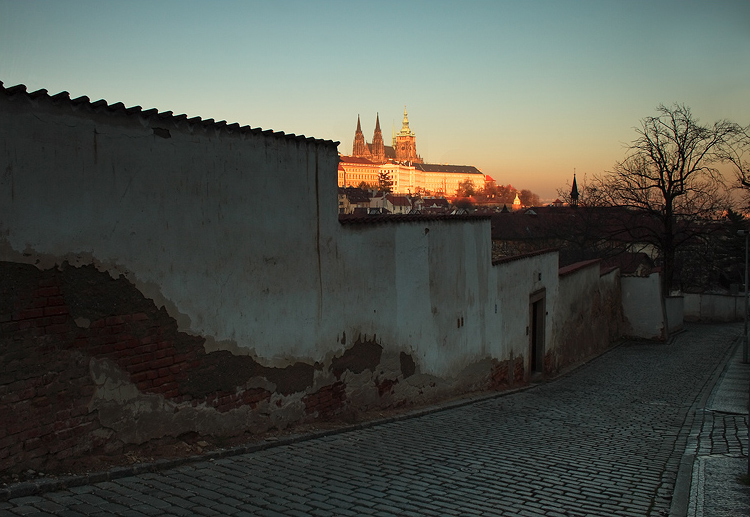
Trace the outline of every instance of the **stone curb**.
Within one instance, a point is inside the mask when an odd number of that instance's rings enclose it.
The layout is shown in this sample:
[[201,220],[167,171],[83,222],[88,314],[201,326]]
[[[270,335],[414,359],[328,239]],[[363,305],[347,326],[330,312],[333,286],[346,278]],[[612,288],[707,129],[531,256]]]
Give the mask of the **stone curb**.
[[[17,483],[0,489],[0,502],[22,497],[35,496],[54,491],[104,482],[147,473],[159,472],[188,464],[214,460],[234,456],[262,451],[270,448],[294,444],[315,439],[373,427],[385,424],[419,417],[484,401],[507,396],[535,388],[539,383],[533,383],[498,392],[480,394],[446,402],[438,403],[390,417],[376,419],[326,430],[309,432],[261,442],[224,449],[215,450],[193,456],[173,459],[163,459],[152,462],[117,467],[104,471],[53,478],[42,478],[36,481]],[[541,382],[552,382],[566,377],[626,343],[637,342],[633,340],[623,340],[615,343],[601,353],[583,360],[575,365],[563,370],[556,376]]]
[[[686,420],[690,418],[690,428],[686,431],[684,423],[680,435],[681,442],[692,436],[697,436],[700,432],[700,424],[696,411],[705,406],[725,371],[729,362],[733,357],[738,347],[742,342],[742,336],[738,336],[722,361],[717,365],[691,406],[686,416]],[[688,513],[691,493],[693,472],[696,455],[685,450],[681,458],[674,489],[672,503],[670,509],[669,517],[686,517]]]

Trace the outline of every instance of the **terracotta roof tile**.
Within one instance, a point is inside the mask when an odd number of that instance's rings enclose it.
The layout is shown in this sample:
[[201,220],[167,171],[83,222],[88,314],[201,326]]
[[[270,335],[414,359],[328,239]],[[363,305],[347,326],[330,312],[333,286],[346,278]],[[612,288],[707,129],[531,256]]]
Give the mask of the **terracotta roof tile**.
[[54,101],[70,100],[70,96],[68,91],[63,91],[51,96],[50,98]]
[[26,91],[26,86],[24,85],[20,84],[8,88],[4,90],[10,95],[14,95],[20,93],[25,93]]
[[252,128],[246,125],[241,126],[237,123],[228,124],[225,120],[217,122],[212,119],[203,120],[199,117],[189,118],[184,114],[174,116],[172,111],[159,112],[155,107],[144,111],[139,105],[127,108],[120,102],[109,105],[106,100],[100,99],[92,103],[87,95],[71,100],[70,95],[66,90],[50,96],[44,88],[31,93],[27,93],[27,88],[23,84],[7,87],[0,80],[0,94],[10,97],[18,95],[25,95],[31,99],[48,99],[54,103],[69,102],[72,106],[85,107],[96,110],[102,108],[113,114],[121,114],[125,116],[137,114],[144,118],[156,117],[174,122],[186,122],[190,124],[199,124],[204,127],[212,127],[218,130],[236,131],[297,140],[303,140],[319,144],[338,146],[339,142],[300,135],[286,134],[282,131],[264,130],[260,128]]

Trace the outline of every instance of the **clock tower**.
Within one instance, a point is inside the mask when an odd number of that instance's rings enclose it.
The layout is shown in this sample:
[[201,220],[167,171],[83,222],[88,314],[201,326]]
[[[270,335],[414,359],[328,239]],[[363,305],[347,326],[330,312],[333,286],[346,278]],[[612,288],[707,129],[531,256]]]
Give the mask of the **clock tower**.
[[401,129],[396,136],[395,149],[396,160],[406,162],[423,163],[421,157],[417,154],[416,149],[415,134],[410,130],[406,107],[405,107],[403,120]]

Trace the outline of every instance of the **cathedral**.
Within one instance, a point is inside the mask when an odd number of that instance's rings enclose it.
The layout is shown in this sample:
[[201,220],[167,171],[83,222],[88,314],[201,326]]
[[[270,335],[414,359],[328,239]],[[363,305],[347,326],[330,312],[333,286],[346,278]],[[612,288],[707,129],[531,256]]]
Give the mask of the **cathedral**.
[[397,134],[394,129],[390,147],[384,144],[378,113],[376,117],[376,122],[372,142],[368,143],[365,139],[358,116],[351,156],[341,156],[338,175],[338,186],[356,186],[364,184],[377,187],[381,174],[386,173],[393,181],[393,191],[397,193],[454,196],[460,182],[470,179],[477,188],[483,188],[485,179],[483,173],[473,166],[430,164],[426,164],[416,150],[416,135],[410,128],[407,111],[405,106],[402,127]]
[[351,157],[364,158],[374,163],[380,164],[385,163],[389,160],[394,160],[400,162],[423,163],[422,159],[416,152],[416,136],[410,129],[406,107],[405,107],[402,127],[398,134],[394,132],[391,146],[385,146],[379,121],[379,113],[376,117],[376,123],[372,143],[367,143],[361,128],[360,118],[358,117]]

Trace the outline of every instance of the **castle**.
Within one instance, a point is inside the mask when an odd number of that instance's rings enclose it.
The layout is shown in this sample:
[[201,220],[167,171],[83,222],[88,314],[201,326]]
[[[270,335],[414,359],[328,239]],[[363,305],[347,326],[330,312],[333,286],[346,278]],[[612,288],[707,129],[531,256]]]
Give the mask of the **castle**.
[[398,134],[394,133],[392,139],[392,146],[384,146],[379,120],[379,114],[376,115],[376,123],[372,143],[368,144],[361,129],[360,117],[358,117],[352,153],[352,157],[365,158],[376,164],[382,164],[392,160],[400,162],[423,163],[422,159],[416,152],[416,138],[414,133],[410,130],[407,111],[405,106],[402,127]]
[[384,144],[378,113],[372,142],[368,143],[365,139],[358,116],[351,156],[341,156],[338,171],[338,186],[358,186],[364,183],[371,186],[377,186],[382,174],[387,175],[392,182],[392,190],[397,193],[448,196],[455,196],[459,183],[468,179],[472,181],[476,188],[483,188],[485,180],[484,174],[474,166],[436,164],[425,163],[421,156],[417,153],[415,133],[410,129],[407,111],[405,106],[402,127],[398,133],[394,132],[390,147]]

